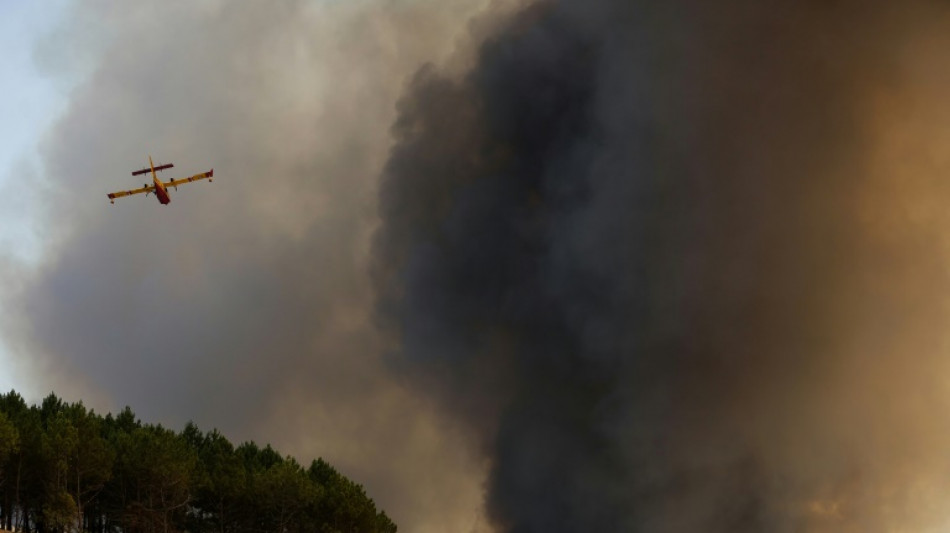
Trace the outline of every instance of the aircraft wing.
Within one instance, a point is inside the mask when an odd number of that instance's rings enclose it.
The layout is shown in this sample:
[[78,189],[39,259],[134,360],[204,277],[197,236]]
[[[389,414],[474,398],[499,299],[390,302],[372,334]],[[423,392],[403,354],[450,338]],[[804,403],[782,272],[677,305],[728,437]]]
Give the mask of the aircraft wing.
[[111,193],[107,195],[111,202],[114,203],[114,199],[137,194],[154,192],[155,188],[154,184],[140,188],[124,191],[119,191]]
[[163,184],[166,188],[171,187],[177,188],[177,186],[183,184],[201,180],[204,179],[209,179],[209,181],[213,181],[213,168],[210,171],[202,173],[197,174],[189,177],[178,179],[174,179],[167,182],[163,182]]

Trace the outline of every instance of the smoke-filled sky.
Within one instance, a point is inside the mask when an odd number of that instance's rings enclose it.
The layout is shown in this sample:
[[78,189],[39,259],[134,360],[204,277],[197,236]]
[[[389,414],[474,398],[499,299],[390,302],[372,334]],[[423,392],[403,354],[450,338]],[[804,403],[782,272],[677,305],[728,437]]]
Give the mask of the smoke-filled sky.
[[[405,531],[470,530],[479,526],[483,460],[466,448],[463,429],[437,410],[437,403],[386,372],[372,325],[372,292],[367,269],[370,239],[376,223],[376,185],[387,155],[396,102],[414,71],[427,62],[447,63],[469,41],[470,19],[485,9],[485,1],[437,1],[399,2],[74,2],[47,16],[60,21],[22,43],[42,83],[65,90],[60,115],[35,139],[38,165],[17,160],[4,170],[5,205],[18,210],[17,238],[25,225],[42,237],[39,259],[5,252],[2,257],[2,341],[6,348],[4,382],[38,400],[51,391],[105,413],[130,405],[140,418],[180,429],[189,419],[206,429],[218,427],[234,441],[268,442],[306,463],[321,455],[359,483]],[[159,163],[175,163],[164,179],[215,169],[215,180],[178,188],[167,207],[141,195],[110,205],[105,193],[143,184],[129,173],[148,165],[148,153]],[[0,242],[14,239],[8,225]]]
[[[144,421],[217,427],[233,440],[267,441],[305,461],[321,455],[361,484],[403,531],[933,532],[950,527],[950,307],[950,186],[950,7],[938,2],[720,2],[366,0],[346,2],[76,2],[23,45],[49,85],[65,88],[58,118],[33,138],[38,162],[0,169],[7,198],[22,198],[20,222],[41,238],[37,257],[0,254],[1,340],[19,389],[40,396],[51,390],[105,412],[130,405]],[[105,193],[139,184],[128,173],[145,165],[146,155],[175,164],[174,177],[215,169],[215,182],[182,186],[167,207],[140,196],[108,203]]]

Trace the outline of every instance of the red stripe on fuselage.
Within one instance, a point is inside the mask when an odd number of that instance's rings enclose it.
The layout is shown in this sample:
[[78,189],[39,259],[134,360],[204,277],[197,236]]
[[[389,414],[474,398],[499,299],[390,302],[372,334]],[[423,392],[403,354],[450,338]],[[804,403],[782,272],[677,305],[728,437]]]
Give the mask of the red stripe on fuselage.
[[155,191],[156,196],[160,203],[164,205],[170,203],[170,198],[167,191],[163,185],[158,179],[154,179]]
[[156,195],[161,204],[166,204],[170,203],[170,197],[164,189],[156,189]]

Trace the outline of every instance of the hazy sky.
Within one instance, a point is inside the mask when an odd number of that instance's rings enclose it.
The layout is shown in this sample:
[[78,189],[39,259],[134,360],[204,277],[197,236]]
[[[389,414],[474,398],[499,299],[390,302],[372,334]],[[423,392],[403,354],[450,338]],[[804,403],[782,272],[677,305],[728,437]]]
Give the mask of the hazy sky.
[[[797,2],[768,6],[749,0],[706,2],[406,0],[207,2],[64,2],[42,9],[15,2],[1,6],[6,85],[2,145],[0,149],[0,363],[0,384],[37,400],[50,391],[104,412],[130,405],[142,420],[180,428],[189,420],[239,441],[268,442],[306,462],[321,455],[360,484],[405,532],[493,531],[938,532],[950,521],[943,501],[950,488],[950,335],[950,210],[949,11],[938,2]],[[216,180],[181,187],[167,206],[140,196],[109,203],[105,193],[139,185],[148,154],[175,167],[166,179],[214,169]]]
[[[486,9],[483,0],[391,2],[58,2],[4,2],[0,7],[4,91],[0,181],[3,229],[0,385],[37,401],[50,391],[104,412],[130,405],[143,420],[180,428],[190,419],[206,429],[219,428],[233,440],[268,442],[306,462],[321,455],[362,485],[405,531],[467,531],[480,527],[480,490],[484,467],[465,445],[464,430],[439,414],[431,400],[386,374],[375,339],[367,264],[370,237],[375,225],[375,188],[388,149],[397,100],[414,71],[427,62],[447,63],[469,39],[471,18]],[[166,179],[214,169],[216,180],[174,190],[168,207],[140,196],[110,205],[105,193],[142,184],[129,172],[147,166],[149,153],[157,163],[175,163]]]
[[[21,185],[16,181],[34,181],[38,174],[38,142],[55,117],[65,106],[64,86],[69,83],[69,76],[60,76],[58,85],[34,60],[35,44],[61,22],[65,3],[60,1],[43,3],[14,1],[0,4],[0,47],[5,51],[0,57],[0,82],[4,87],[4,98],[0,99],[0,113],[4,118],[0,127],[0,211],[0,223],[4,228],[0,236],[0,245],[6,258],[12,256],[22,260],[35,260],[39,252],[39,246],[34,229],[37,217],[33,205],[34,196],[29,185]],[[26,372],[21,361],[15,360],[7,354],[0,337],[0,365],[4,370],[0,375],[0,388],[7,390],[15,388],[26,393],[34,392],[32,383],[25,382]]]

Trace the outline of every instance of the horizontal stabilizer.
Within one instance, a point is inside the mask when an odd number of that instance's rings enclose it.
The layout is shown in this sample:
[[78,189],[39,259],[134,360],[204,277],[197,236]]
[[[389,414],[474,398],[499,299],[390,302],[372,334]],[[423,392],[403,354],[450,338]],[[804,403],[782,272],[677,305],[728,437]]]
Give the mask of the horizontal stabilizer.
[[[173,164],[166,164],[162,165],[156,166],[154,168],[155,171],[159,171],[170,168],[174,166]],[[140,170],[132,172],[133,176],[139,175],[151,172],[151,168],[145,168]]]

